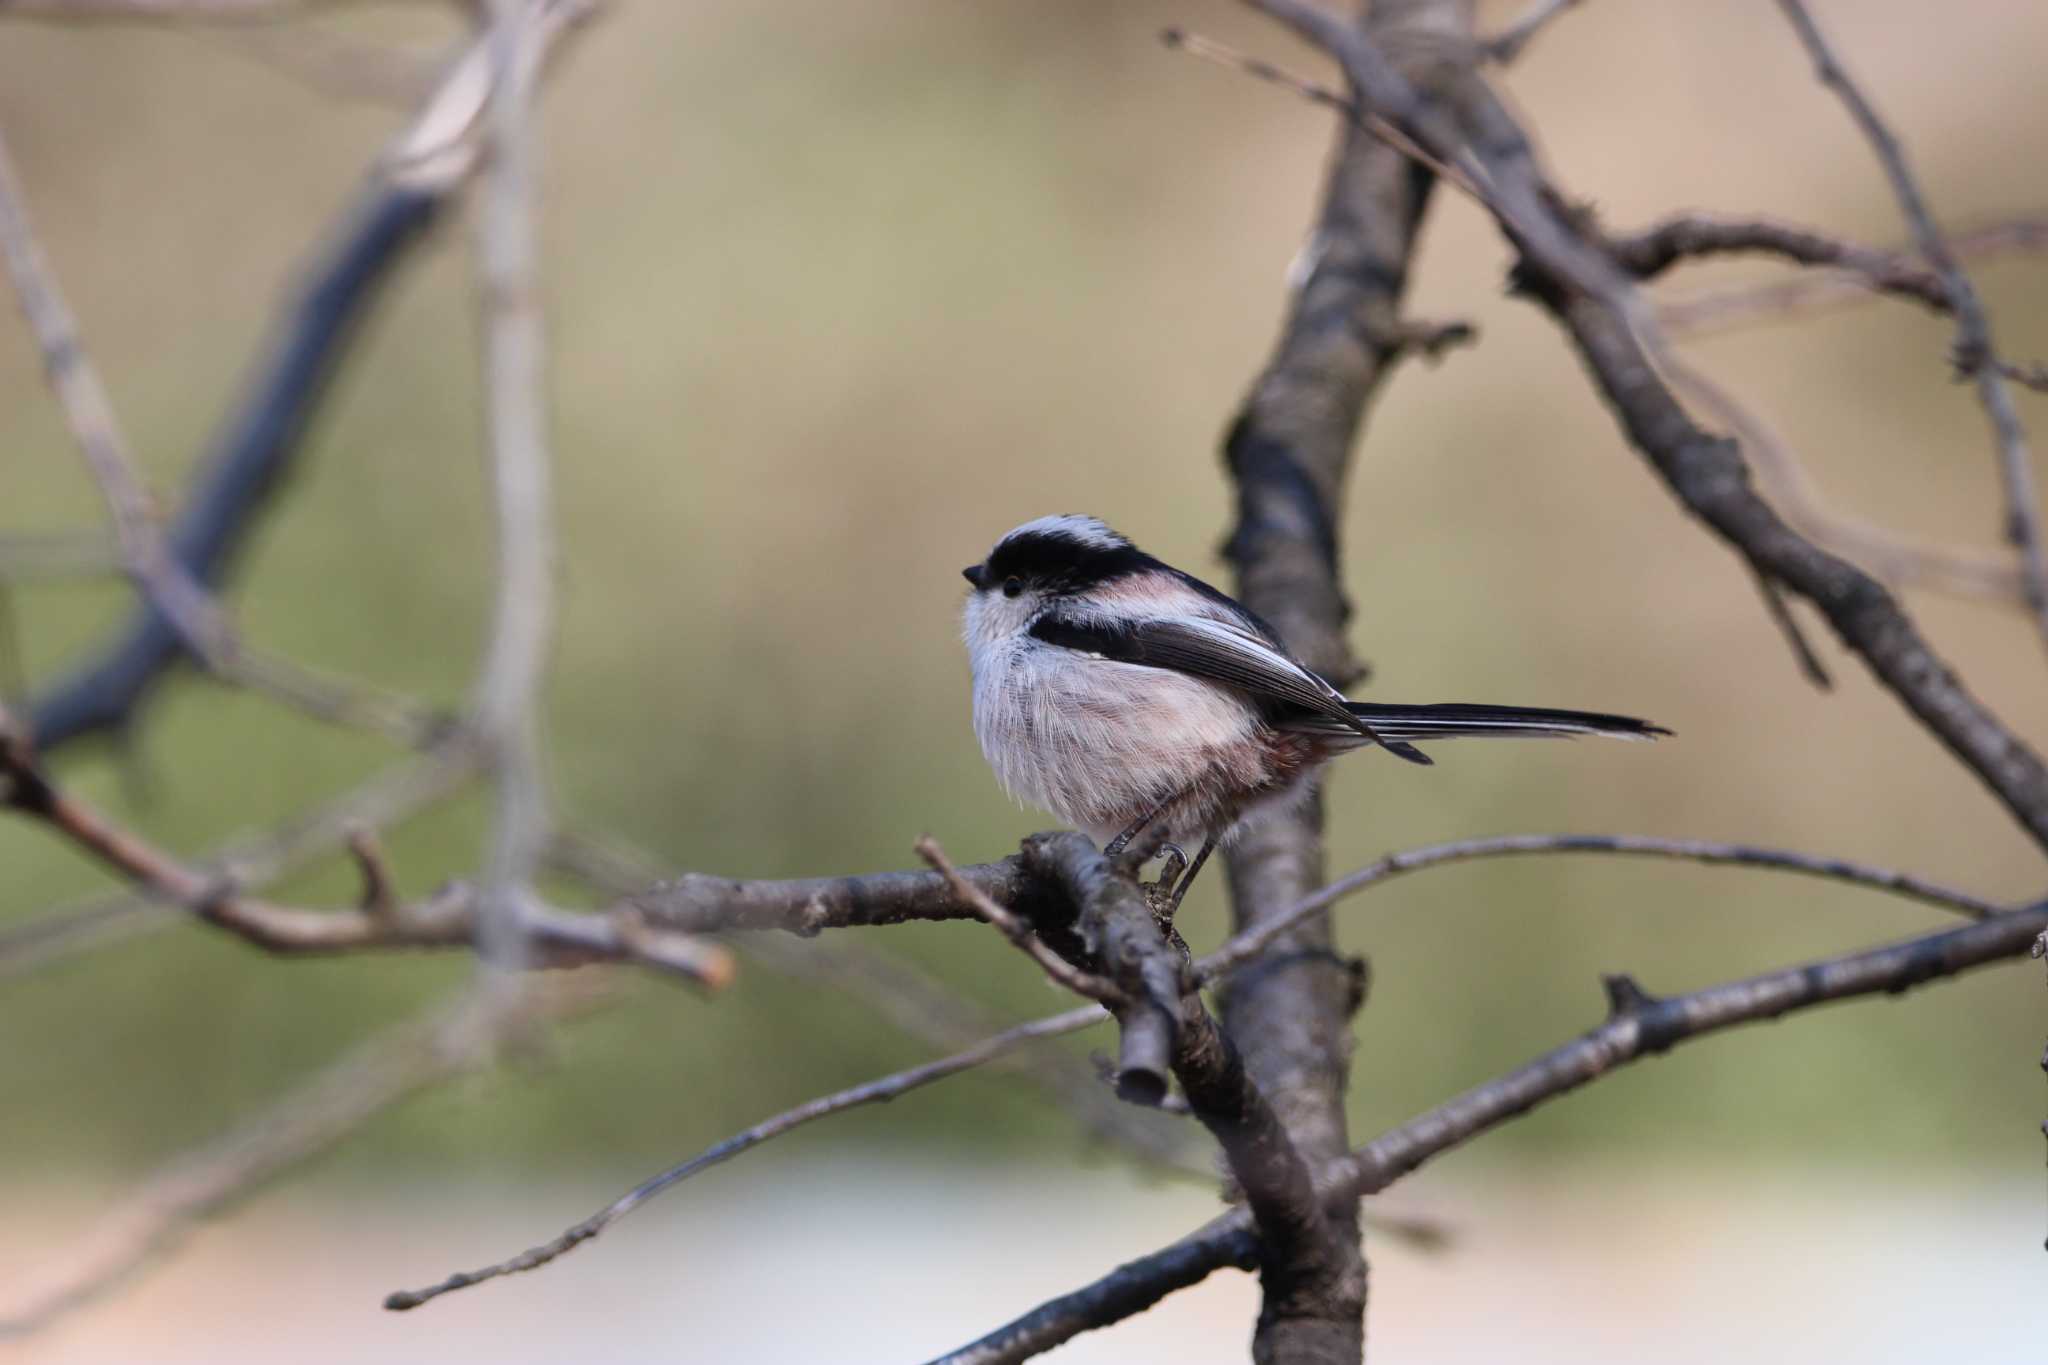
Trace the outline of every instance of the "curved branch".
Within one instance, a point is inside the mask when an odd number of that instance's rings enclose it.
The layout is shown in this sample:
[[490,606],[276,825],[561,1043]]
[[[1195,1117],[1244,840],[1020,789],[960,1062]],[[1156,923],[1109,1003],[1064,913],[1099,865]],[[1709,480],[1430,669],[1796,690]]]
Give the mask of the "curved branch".
[[2006,906],[1905,873],[1841,859],[1750,845],[1632,835],[1572,834],[1522,834],[1460,840],[1395,852],[1332,882],[1273,919],[1238,934],[1197,964],[1198,980],[1213,980],[1254,958],[1294,924],[1380,882],[1411,872],[1460,861],[1545,853],[1601,853],[1674,859],[1713,865],[1751,866],[1834,880],[1891,892],[1980,920],[2002,912]]
[[1090,1005],[1014,1027],[957,1054],[806,1102],[721,1141],[685,1161],[653,1177],[553,1239],[510,1258],[471,1272],[460,1272],[423,1289],[394,1291],[382,1303],[390,1311],[413,1309],[447,1293],[510,1274],[537,1269],[601,1234],[611,1225],[670,1188],[757,1145],[809,1123],[855,1107],[886,1102],[905,1093],[986,1063],[1025,1043],[1076,1031],[1108,1018],[1101,1006]]

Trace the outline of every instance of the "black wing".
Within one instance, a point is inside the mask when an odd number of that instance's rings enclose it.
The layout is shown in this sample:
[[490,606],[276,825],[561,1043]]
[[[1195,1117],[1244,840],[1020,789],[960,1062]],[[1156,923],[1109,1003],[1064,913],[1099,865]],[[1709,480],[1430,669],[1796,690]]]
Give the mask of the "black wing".
[[1404,742],[1386,740],[1349,708],[1342,694],[1258,634],[1227,622],[1200,618],[1122,620],[1103,622],[1048,615],[1033,624],[1030,634],[1042,641],[1121,662],[1174,670],[1238,688],[1261,699],[1310,712],[1384,745],[1389,751],[1414,762],[1429,763],[1428,758]]

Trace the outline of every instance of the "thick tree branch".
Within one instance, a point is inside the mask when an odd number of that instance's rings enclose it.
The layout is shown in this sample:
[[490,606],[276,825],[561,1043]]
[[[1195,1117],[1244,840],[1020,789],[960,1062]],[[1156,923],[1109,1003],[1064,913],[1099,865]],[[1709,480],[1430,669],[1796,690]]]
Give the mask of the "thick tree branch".
[[[903,872],[784,880],[741,880],[693,871],[635,893],[620,903],[639,912],[651,924],[688,933],[709,933],[730,930],[777,930],[807,937],[828,929],[977,918],[973,908],[958,895],[941,872]],[[990,899],[1030,920],[1043,936],[1051,932],[1062,914],[1071,914],[1071,906],[1025,869],[1016,855],[993,862],[957,868],[957,873]]]
[[[1453,148],[1421,146],[1418,160],[1401,149],[1417,145],[1410,128],[1348,74],[1353,91],[1298,288],[1272,358],[1252,385],[1224,445],[1237,499],[1236,524],[1224,553],[1236,568],[1237,597],[1269,621],[1299,658],[1340,684],[1365,674],[1345,640],[1350,608],[1341,589],[1339,526],[1343,486],[1368,403],[1402,353],[1402,300],[1420,223],[1440,166],[1463,182],[1468,162]],[[1272,968],[1233,982],[1221,997],[1226,1032],[1311,1167],[1334,1159],[1347,1145],[1344,1115],[1356,982],[1336,953],[1327,918],[1311,915],[1271,942]],[[1352,1364],[1361,1357],[1366,1278],[1355,1209],[1343,1209],[1335,1221],[1344,1261],[1293,1268],[1269,1262],[1254,1355],[1258,1359]],[[1245,835],[1227,854],[1234,922],[1240,933],[1282,916],[1323,880],[1320,800]],[[1398,41],[1417,75],[1470,56],[1470,43],[1427,0],[1382,0],[1360,21],[1319,12],[1333,27]]]

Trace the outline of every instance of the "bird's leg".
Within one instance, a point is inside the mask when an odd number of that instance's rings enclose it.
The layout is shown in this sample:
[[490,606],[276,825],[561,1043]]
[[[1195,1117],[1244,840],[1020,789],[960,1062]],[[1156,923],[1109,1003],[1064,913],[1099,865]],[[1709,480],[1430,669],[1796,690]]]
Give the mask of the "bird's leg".
[[1182,900],[1217,845],[1218,837],[1213,835],[1208,837],[1192,862],[1175,884],[1171,901],[1167,913],[1169,918],[1176,913]]
[[1105,857],[1114,860],[1120,855],[1133,839],[1164,812],[1171,800],[1160,803],[1141,816],[1106,845],[1102,851]]

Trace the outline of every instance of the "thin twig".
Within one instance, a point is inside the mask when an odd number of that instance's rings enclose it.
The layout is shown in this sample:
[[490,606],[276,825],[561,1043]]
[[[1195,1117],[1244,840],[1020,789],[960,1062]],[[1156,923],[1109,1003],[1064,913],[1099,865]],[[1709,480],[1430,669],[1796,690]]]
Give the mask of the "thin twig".
[[[322,1154],[381,1114],[427,1088],[490,1063],[494,1054],[489,1030],[479,1027],[473,998],[434,1010],[365,1042],[223,1136],[181,1156],[135,1187],[88,1232],[47,1260],[13,1307],[0,1312],[0,1339],[26,1336],[132,1282],[142,1271],[176,1249],[204,1221],[249,1198],[289,1171]],[[562,978],[535,1002],[549,1018],[587,1011],[607,994],[582,978]]]
[[1993,342],[1988,316],[1969,276],[1951,250],[1909,166],[1902,145],[1843,66],[1802,0],[1777,0],[1815,66],[1817,78],[1836,93],[1874,151],[1900,205],[1919,250],[1944,282],[1957,323],[1955,351],[1959,371],[1973,378],[1997,444],[2006,504],[2005,538],[2019,552],[2025,595],[2044,643],[2048,643],[2048,550],[2044,550],[2036,482],[2029,446]]
[[198,656],[210,664],[233,654],[233,634],[210,596],[169,553],[106,389],[80,337],[77,324],[29,222],[22,192],[4,138],[0,138],[0,250],[24,316],[40,349],[48,381],[109,512],[126,567],[139,592],[163,612]]
[[1770,617],[1779,630],[1803,675],[1814,686],[1823,691],[1832,690],[1834,682],[1792,611],[1784,594],[1776,583],[1753,571],[1754,580]]
[[1999,361],[1997,365],[2000,373],[2013,382],[2040,392],[2048,393],[2048,364],[2037,362],[2030,365],[2021,365],[2013,362]]
[[1027,1042],[1064,1035],[1106,1020],[1108,1015],[1100,1005],[1090,1005],[1013,1027],[965,1051],[813,1100],[779,1114],[719,1142],[695,1156],[655,1176],[555,1238],[518,1255],[471,1272],[458,1273],[423,1289],[395,1291],[384,1300],[384,1308],[399,1311],[415,1308],[441,1295],[498,1277],[541,1267],[593,1238],[649,1200],[694,1175],[808,1123],[855,1107],[886,1102],[920,1087],[979,1066]]
[[[1812,315],[1834,307],[1867,302],[1877,298],[1870,275],[1823,268],[1763,284],[1709,288],[1666,298],[1655,305],[1655,318],[1670,336],[1693,336],[1800,315]],[[2048,249],[2048,218],[2033,216],[1989,224],[1950,236],[1949,246],[1958,259],[1981,260]],[[1888,253],[1898,260],[1901,252]]]
[[1757,867],[1845,882],[1897,894],[1976,919],[1994,917],[2006,909],[1995,902],[1904,873],[1841,859],[1749,845],[1624,834],[1519,834],[1453,841],[1395,852],[1327,884],[1274,919],[1239,934],[1196,963],[1197,978],[1208,982],[1255,958],[1272,941],[1300,921],[1367,888],[1403,874],[1462,861],[1535,854],[1592,853],[1672,859],[1706,864]]
[[1245,54],[1221,42],[1171,26],[1161,31],[1159,40],[1171,50],[1179,50],[1260,81],[1280,86],[1315,104],[1334,109],[1393,148],[1481,201],[1484,196],[1464,168],[1446,162],[1416,143],[1401,128],[1346,93],[1292,73],[1268,61]]

